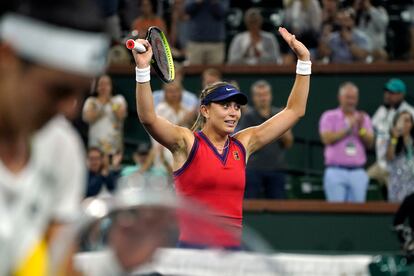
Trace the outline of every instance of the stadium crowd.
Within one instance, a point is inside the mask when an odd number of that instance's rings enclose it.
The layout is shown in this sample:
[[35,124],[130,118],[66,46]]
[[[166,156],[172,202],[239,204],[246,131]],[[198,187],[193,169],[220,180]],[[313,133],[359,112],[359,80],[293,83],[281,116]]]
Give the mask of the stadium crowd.
[[[194,122],[197,109],[199,105],[196,91],[188,91],[183,86],[184,75],[179,64],[188,65],[198,64],[215,65],[224,63],[249,65],[272,64],[288,64],[296,61],[273,29],[278,23],[287,26],[310,48],[313,63],[383,62],[398,59],[411,60],[411,44],[408,40],[403,50],[395,47],[404,47],[404,41],[394,42],[399,37],[410,38],[411,19],[414,8],[410,0],[405,2],[365,0],[342,1],[328,0],[319,1],[315,0],[282,1],[278,4],[262,1],[241,4],[234,1],[159,1],[142,0],[138,1],[105,1],[104,9],[108,9],[107,26],[112,35],[113,46],[108,58],[112,64],[131,64],[131,56],[123,45],[123,38],[131,34],[140,37],[145,37],[145,30],[150,26],[156,26],[165,31],[172,46],[172,50],[177,66],[177,78],[173,84],[167,84],[153,94],[157,114],[177,124],[189,127]],[[404,176],[409,188],[398,187],[390,183],[402,182],[390,170],[402,152],[410,151],[410,147],[398,146],[395,155],[387,154],[387,145],[399,139],[400,134],[392,130],[394,116],[407,109],[413,115],[412,108],[403,98],[409,90],[401,80],[394,79],[384,84],[384,102],[374,115],[357,110],[358,98],[358,87],[349,82],[353,95],[342,95],[344,84],[340,84],[338,95],[339,103],[337,111],[339,117],[333,121],[323,114],[320,124],[321,142],[326,145],[325,160],[326,169],[323,179],[325,194],[328,201],[348,201],[365,202],[369,182],[373,180],[381,184],[384,200],[388,199],[389,190],[393,190],[388,200],[399,202],[412,191],[410,176]],[[107,77],[97,80],[97,96],[87,98],[83,110],[83,119],[89,126],[88,146],[100,149],[104,156],[102,170],[107,171],[111,167],[112,159],[123,152],[122,142],[123,122],[125,116],[126,102],[121,95],[102,96],[99,87],[107,85],[112,90],[111,79]],[[246,198],[285,198],[285,151],[291,147],[294,139],[292,134],[285,142],[284,136],[274,146],[272,153],[277,156],[275,164],[270,168],[265,156],[268,150],[255,154],[248,166],[248,178]],[[140,172],[154,171],[164,177],[162,182],[172,183],[171,154],[153,140],[153,146],[148,151],[146,161],[135,169]],[[247,127],[277,113],[280,107],[268,107],[272,102],[272,98],[252,87],[253,105],[243,109],[244,115],[238,129]],[[211,67],[203,73],[202,87],[222,79],[221,73]],[[353,188],[344,183],[330,183],[329,179],[341,179],[331,170],[342,170],[353,175],[348,182],[360,184]],[[376,150],[377,162],[365,170],[367,150]],[[338,197],[330,195],[331,191],[338,192],[341,188],[348,191]],[[105,138],[97,143],[97,136],[107,132]],[[396,197],[396,189],[406,191],[401,195]],[[269,84],[262,83],[267,90],[272,90]],[[101,105],[101,113],[92,111]],[[356,177],[354,169],[358,169],[361,175]],[[337,129],[341,123],[345,124],[343,129]],[[134,159],[126,157],[124,163]],[[145,142],[136,141],[139,147]],[[118,144],[116,151],[111,144]],[[92,131],[100,126],[101,131]],[[349,195],[354,189],[356,194]],[[328,156],[336,156],[334,160]]]
[[[108,31],[112,33],[113,46],[108,58],[112,64],[131,64],[131,56],[123,45],[123,38],[131,34],[143,38],[148,26],[157,26],[167,33],[176,63],[177,76],[175,81],[154,92],[154,102],[157,114],[176,124],[190,127],[195,119],[199,104],[196,91],[188,91],[183,86],[185,77],[181,65],[198,65],[239,64],[249,66],[264,64],[287,64],[295,62],[291,53],[274,29],[279,24],[287,26],[310,48],[312,61],[318,63],[384,62],[398,59],[411,60],[414,45],[409,41],[396,44],[395,39],[402,36],[410,39],[410,28],[414,28],[414,4],[409,1],[398,3],[389,1],[361,0],[346,1],[326,0],[321,1],[313,0],[282,1],[278,4],[260,0],[255,7],[230,1],[199,0],[191,1],[103,1],[107,16]],[[384,86],[384,102],[373,115],[357,109],[359,95],[357,86],[351,82],[339,84],[338,95],[339,105],[337,109],[322,114],[319,128],[322,142],[325,146],[325,172],[323,176],[323,187],[327,201],[365,202],[369,183],[373,180],[381,185],[384,200],[401,202],[405,196],[414,191],[411,175],[411,157],[403,155],[411,150],[409,136],[404,139],[405,143],[399,142],[402,132],[401,122],[398,126],[399,131],[392,130],[397,127],[393,119],[405,110],[414,115],[414,108],[403,99],[409,90],[401,79],[390,79]],[[83,120],[89,125],[88,146],[101,151],[104,157],[102,169],[107,176],[114,158],[121,158],[124,150],[122,138],[123,126],[127,105],[122,95],[113,95],[110,77],[105,75],[96,82],[97,97],[91,96],[85,102],[83,109]],[[246,198],[286,198],[286,164],[285,157],[294,141],[293,134],[288,132],[277,142],[255,154],[247,165]],[[282,108],[272,106],[272,87],[264,80],[251,85],[252,105],[243,109],[243,116],[238,129],[256,125],[278,112]],[[171,153],[153,140],[145,162],[135,168],[138,173],[152,172],[163,177],[164,186],[172,188],[172,158]],[[222,73],[212,67],[204,71],[201,87],[222,80]],[[376,151],[377,161],[366,170],[367,151]],[[401,176],[401,164],[405,164],[404,176]],[[270,151],[275,161],[268,163]],[[113,184],[101,185],[112,190]],[[144,142],[135,141],[139,149]],[[118,178],[124,175],[116,168]],[[124,158],[124,163],[133,163]],[[391,152],[395,144],[397,150]],[[395,16],[397,7],[399,16]]]
[[[296,59],[280,35],[276,33],[275,26],[284,25],[309,48],[312,62],[325,64],[361,62],[366,63],[384,62],[396,60],[414,60],[414,2],[406,0],[398,4],[394,1],[378,0],[309,0],[257,1],[257,7],[237,1],[223,0],[177,0],[173,1],[127,0],[107,0],[99,2],[104,12],[107,32],[111,35],[111,46],[108,56],[110,65],[118,64],[131,65],[132,56],[124,46],[124,39],[131,36],[143,38],[148,27],[157,26],[166,33],[176,62],[177,75],[174,82],[165,84],[153,93],[156,114],[179,126],[191,127],[196,119],[200,104],[197,91],[188,91],[184,86],[185,76],[181,66],[202,65],[212,66],[203,71],[201,85],[203,89],[224,79],[223,74],[213,65],[234,64],[250,66],[265,64],[283,65],[296,63]],[[325,167],[323,174],[323,187],[327,202],[366,202],[369,182],[375,179],[384,189],[384,200],[399,203],[414,192],[414,107],[406,101],[406,95],[414,89],[398,78],[391,78],[384,85],[383,102],[373,115],[358,109],[359,87],[352,82],[338,83],[338,107],[324,112],[320,117],[319,128],[320,140],[324,147]],[[77,98],[59,111],[54,112],[72,119],[74,110],[81,110],[80,120],[88,130],[85,134],[87,182],[83,190],[83,198],[112,193],[122,186],[140,185],[138,179],[142,176],[152,179],[159,189],[175,189],[173,181],[173,156],[152,138],[147,141],[133,141],[135,148],[130,156],[126,156],[124,133],[124,122],[128,116],[128,107],[131,103],[113,86],[111,76],[101,74],[91,85],[90,93],[81,101]],[[246,166],[246,183],[245,198],[287,199],[286,157],[295,140],[292,130],[287,130],[277,141],[254,153]],[[262,123],[282,111],[284,107],[273,105],[273,97],[277,97],[279,89],[262,79],[250,84],[251,105],[240,108],[243,115],[237,130],[242,130]],[[375,150],[376,161],[367,169],[367,150]],[[239,87],[237,80],[226,80],[235,88]]]
[[144,37],[148,26],[158,26],[166,33],[173,47],[173,54],[175,58],[189,64],[247,64],[280,63],[285,64],[294,63],[294,57],[275,30],[275,26],[284,26],[293,31],[311,50],[313,62],[328,63],[373,62],[391,60],[407,60],[414,59],[414,3],[410,0],[391,1],[387,0],[322,0],[246,1],[242,2],[226,0],[221,1],[181,0],[172,1],[156,0],[107,0],[102,2],[108,14],[108,28],[112,35],[114,46],[114,59],[118,62],[127,62],[127,56],[117,44],[123,44],[122,39],[129,32],[137,30],[140,37]]
[[[394,202],[400,202],[414,190],[412,159],[412,119],[414,115],[414,109],[404,98],[409,89],[402,80],[394,78],[388,80],[384,85],[383,102],[373,115],[358,109],[359,88],[351,82],[341,83],[338,89],[339,106],[335,109],[328,110],[321,115],[319,126],[321,141],[325,146],[324,156],[326,169],[323,178],[326,200],[336,202],[365,202],[370,181],[375,181],[383,191],[382,199]],[[257,198],[286,199],[286,170],[287,166],[285,158],[294,142],[293,132],[288,130],[279,140],[253,155],[247,164],[247,178],[245,198]],[[90,146],[89,150],[95,153],[99,151],[101,155],[101,171],[110,178],[98,178],[102,181],[107,180],[107,190],[114,191],[114,177],[130,177],[133,173],[163,176],[164,187],[173,188],[172,179],[172,155],[164,148],[152,139],[150,147],[146,141],[133,141],[137,148],[133,155],[135,166],[128,169],[128,173],[120,173],[124,149],[124,142],[119,150],[111,153],[104,144]],[[195,94],[184,89],[181,83],[165,84],[154,96],[156,113],[172,122],[184,126],[191,126],[195,119],[195,113],[198,109],[198,101]],[[252,104],[243,109],[243,116],[237,128],[239,130],[262,123],[265,119],[277,114],[282,108],[272,106],[272,87],[266,80],[259,80],[251,86]],[[221,79],[221,75],[216,69],[208,68],[203,74],[205,83],[213,83]],[[367,167],[367,151],[376,152],[376,161]],[[96,189],[96,178],[90,178],[89,189]],[[121,135],[108,140],[110,144],[123,139]],[[131,162],[125,157],[122,165],[129,166]],[[94,164],[89,156],[88,165]],[[137,157],[144,154],[145,158]],[[184,78],[182,74],[178,79]]]

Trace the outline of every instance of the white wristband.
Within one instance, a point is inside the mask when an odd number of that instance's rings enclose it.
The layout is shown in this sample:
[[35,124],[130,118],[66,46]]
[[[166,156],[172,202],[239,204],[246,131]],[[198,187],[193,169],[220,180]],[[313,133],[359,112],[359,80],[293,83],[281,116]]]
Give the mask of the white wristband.
[[296,74],[303,75],[311,75],[311,65],[312,65],[311,61],[306,61],[298,60],[297,63],[296,70]]
[[138,83],[142,83],[149,82],[150,80],[150,66],[147,67],[142,69],[135,67],[136,73],[136,80]]

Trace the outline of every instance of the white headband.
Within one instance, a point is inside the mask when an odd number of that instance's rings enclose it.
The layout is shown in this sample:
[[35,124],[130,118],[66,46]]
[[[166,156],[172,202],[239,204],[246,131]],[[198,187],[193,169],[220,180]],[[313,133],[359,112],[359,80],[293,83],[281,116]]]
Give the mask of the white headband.
[[19,55],[35,62],[66,71],[92,76],[100,74],[104,72],[106,65],[106,60],[109,44],[109,40],[104,34],[94,33],[66,28],[42,22],[38,20],[15,14],[7,14],[0,19],[0,40],[11,45]]

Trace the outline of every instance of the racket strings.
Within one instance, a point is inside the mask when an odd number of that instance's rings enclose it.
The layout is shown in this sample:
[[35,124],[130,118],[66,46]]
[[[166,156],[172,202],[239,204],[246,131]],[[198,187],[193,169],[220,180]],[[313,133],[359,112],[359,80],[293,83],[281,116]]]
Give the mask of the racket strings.
[[173,81],[175,77],[174,64],[172,54],[170,49],[169,44],[165,35],[161,30],[155,27],[151,27],[148,31],[148,39],[153,49],[154,68],[164,82],[169,82]]

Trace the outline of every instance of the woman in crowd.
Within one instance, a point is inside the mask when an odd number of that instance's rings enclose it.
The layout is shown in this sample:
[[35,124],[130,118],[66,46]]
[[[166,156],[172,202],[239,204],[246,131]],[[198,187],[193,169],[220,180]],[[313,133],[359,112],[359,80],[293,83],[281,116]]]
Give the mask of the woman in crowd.
[[89,124],[89,128],[88,143],[89,147],[97,147],[106,155],[113,155],[122,152],[123,148],[123,126],[124,120],[127,114],[127,106],[125,98],[121,95],[113,95],[112,79],[107,75],[103,75],[98,79],[96,88],[97,96],[91,96],[85,101],[83,109],[83,118],[85,122]]
[[402,111],[396,115],[393,122],[393,126],[391,130],[391,138],[389,142],[386,155],[388,161],[390,176],[389,174],[388,200],[394,202],[400,202],[408,195],[414,192],[414,167],[413,152],[414,130],[414,123],[412,115],[407,111]]

